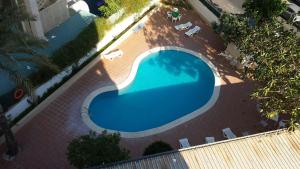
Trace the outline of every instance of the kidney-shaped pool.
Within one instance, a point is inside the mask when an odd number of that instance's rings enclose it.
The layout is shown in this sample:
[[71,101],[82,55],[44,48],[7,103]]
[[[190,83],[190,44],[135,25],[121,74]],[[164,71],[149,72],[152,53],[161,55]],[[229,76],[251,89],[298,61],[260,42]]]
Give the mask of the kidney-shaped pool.
[[101,88],[91,94],[86,100],[83,107],[83,117],[85,122],[94,130],[99,132],[106,130],[113,132],[120,132],[122,137],[136,137],[145,136],[161,132],[180,124],[197,116],[208,110],[215,102],[219,93],[219,79],[214,67],[209,61],[192,51],[176,47],[161,47],[150,50],[139,56],[135,61],[128,79],[120,85]]

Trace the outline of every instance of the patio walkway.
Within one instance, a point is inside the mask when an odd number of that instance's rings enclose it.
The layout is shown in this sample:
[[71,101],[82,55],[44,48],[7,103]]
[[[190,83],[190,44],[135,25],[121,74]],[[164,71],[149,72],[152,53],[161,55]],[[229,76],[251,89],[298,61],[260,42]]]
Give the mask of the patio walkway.
[[[225,49],[222,41],[213,31],[194,11],[187,11],[179,10],[183,13],[182,22],[191,21],[202,28],[200,33],[192,38],[186,37],[183,32],[176,31],[172,26],[176,25],[166,18],[166,9],[162,10],[154,14],[146,24],[144,29],[132,35],[118,47],[124,51],[124,56],[113,61],[102,60],[92,68],[83,76],[19,131],[16,136],[22,150],[13,162],[0,161],[0,169],[36,169],[40,168],[45,169],[63,169],[74,168],[69,165],[66,156],[66,149],[69,142],[76,137],[88,133],[89,130],[82,120],[80,114],[80,109],[83,102],[87,95],[94,90],[109,84],[114,84],[122,82],[129,74],[134,59],[140,54],[149,49],[159,46],[175,45],[193,50],[202,54],[210,60],[218,69],[222,77],[222,84],[219,98],[216,104],[208,111],[204,114],[194,119],[179,126],[157,135],[136,139],[122,139],[121,144],[130,150],[132,157],[137,157],[141,155],[145,147],[150,143],[157,140],[162,140],[169,143],[175,148],[179,148],[178,141],[179,138],[187,137],[192,145],[196,145],[204,143],[204,137],[209,136],[215,136],[217,140],[222,140],[221,129],[229,126],[240,137],[242,131],[248,131],[255,134],[258,131],[255,125],[259,120],[259,116],[256,112],[256,103],[250,100],[249,95],[253,89],[253,83],[249,81],[244,81],[240,79],[240,75],[234,71],[225,59],[217,55],[221,51]],[[0,148],[0,154],[4,149],[3,144]]]

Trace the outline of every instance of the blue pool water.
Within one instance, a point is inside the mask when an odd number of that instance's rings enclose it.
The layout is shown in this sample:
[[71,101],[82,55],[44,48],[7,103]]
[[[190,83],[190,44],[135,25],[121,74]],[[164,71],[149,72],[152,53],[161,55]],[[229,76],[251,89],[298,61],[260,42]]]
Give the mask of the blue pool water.
[[111,91],[100,94],[93,99],[89,108],[89,113],[91,120],[102,128],[124,132],[136,132],[159,127],[173,121],[198,109],[207,103],[212,95],[214,90],[215,80],[214,75],[210,67],[204,61],[193,55],[181,51],[169,50],[161,50],[161,51],[153,53],[146,57],[140,64],[135,78],[131,84],[125,88],[118,91]]

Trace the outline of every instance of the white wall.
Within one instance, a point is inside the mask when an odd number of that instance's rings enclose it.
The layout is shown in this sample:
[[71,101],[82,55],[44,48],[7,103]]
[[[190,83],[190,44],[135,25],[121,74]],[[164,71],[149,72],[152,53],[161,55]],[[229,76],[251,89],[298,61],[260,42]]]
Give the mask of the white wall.
[[57,0],[57,1],[46,8],[40,11],[40,16],[43,28],[45,33],[52,29],[56,26],[64,22],[65,21],[69,18],[69,10],[67,7],[67,1],[65,0]]
[[212,13],[205,5],[200,2],[202,1],[196,0],[188,0],[188,1],[196,12],[204,19],[208,22],[211,23],[215,23],[213,22],[219,23],[219,18]]
[[[35,21],[31,21],[27,23],[27,27],[26,28],[30,30],[26,30],[34,36],[38,38],[45,39],[44,32],[44,30],[41,22],[41,18],[36,0],[24,0],[24,1],[26,8],[27,11],[30,15],[35,17]],[[25,23],[24,25],[23,25],[25,29]]]

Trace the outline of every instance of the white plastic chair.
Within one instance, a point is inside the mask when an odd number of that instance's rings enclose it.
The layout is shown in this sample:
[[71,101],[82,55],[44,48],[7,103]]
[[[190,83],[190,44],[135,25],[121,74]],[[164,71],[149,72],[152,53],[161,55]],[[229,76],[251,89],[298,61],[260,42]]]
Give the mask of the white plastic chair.
[[178,17],[173,17],[172,15],[172,22],[176,22],[178,19]]
[[184,33],[186,34],[186,35],[190,37],[199,32],[201,29],[199,26],[195,26],[195,27],[191,29]]
[[215,138],[213,137],[205,137],[205,143],[208,144],[206,143],[211,143],[215,142]]
[[167,12],[167,18],[172,18],[172,12]]
[[189,142],[187,138],[184,138],[179,140],[180,148],[186,148],[190,147],[190,146]]
[[176,30],[180,30],[179,31],[181,30],[185,30],[189,29],[192,25],[192,23],[191,22],[187,22],[187,23],[174,26]]
[[223,130],[222,128],[223,135],[225,138],[230,139],[236,138],[236,136],[232,131],[230,128],[224,128]]

